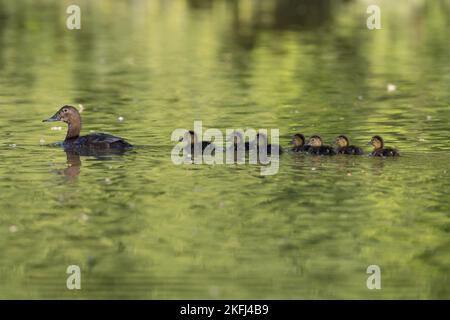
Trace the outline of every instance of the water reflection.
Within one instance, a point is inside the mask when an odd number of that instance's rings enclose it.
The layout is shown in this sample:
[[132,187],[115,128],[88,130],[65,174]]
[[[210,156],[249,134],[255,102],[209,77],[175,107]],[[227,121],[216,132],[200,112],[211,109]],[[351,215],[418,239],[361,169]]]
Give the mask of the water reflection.
[[[82,30],[69,32],[65,27],[65,2],[49,0],[31,1],[0,0],[0,127],[3,139],[1,151],[0,174],[0,250],[6,258],[0,262],[0,298],[73,298],[73,293],[65,289],[67,263],[79,264],[86,273],[84,289],[76,293],[79,298],[241,298],[245,299],[354,298],[374,298],[365,287],[365,267],[375,262],[388,272],[389,289],[374,293],[381,298],[449,298],[449,289],[444,280],[448,271],[449,194],[449,68],[450,44],[447,37],[450,13],[448,1],[383,1],[382,30],[369,32],[365,25],[367,1],[239,1],[235,0],[117,1],[78,1],[82,9]],[[403,153],[399,159],[377,159],[365,157],[316,157],[289,153],[280,157],[278,174],[261,177],[261,164],[249,165],[247,157],[232,157],[236,162],[245,160],[247,165],[173,165],[170,156],[170,134],[176,128],[186,128],[199,119],[212,128],[280,128],[280,144],[285,147],[293,132],[320,133],[328,143],[339,134],[349,134],[356,145],[366,143],[373,134],[381,134]],[[141,147],[127,155],[105,155],[65,152],[40,146],[40,140],[59,141],[63,133],[45,128],[37,122],[63,103],[84,104],[84,131],[114,133]],[[59,175],[49,174],[49,167],[62,167]],[[387,82],[397,85],[396,92],[386,92]],[[90,268],[86,257],[95,257],[95,268]]]
[[76,153],[72,152],[66,151],[67,161],[67,168],[62,170],[65,177],[67,181],[71,182],[72,181],[80,174],[81,166],[81,162],[80,155]]

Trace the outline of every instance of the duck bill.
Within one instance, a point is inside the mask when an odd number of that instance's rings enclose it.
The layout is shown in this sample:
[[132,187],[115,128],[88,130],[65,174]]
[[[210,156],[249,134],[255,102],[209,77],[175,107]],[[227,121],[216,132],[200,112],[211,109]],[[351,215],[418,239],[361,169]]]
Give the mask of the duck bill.
[[51,118],[45,119],[41,122],[52,122],[59,121],[61,120],[57,112],[56,114],[51,117]]

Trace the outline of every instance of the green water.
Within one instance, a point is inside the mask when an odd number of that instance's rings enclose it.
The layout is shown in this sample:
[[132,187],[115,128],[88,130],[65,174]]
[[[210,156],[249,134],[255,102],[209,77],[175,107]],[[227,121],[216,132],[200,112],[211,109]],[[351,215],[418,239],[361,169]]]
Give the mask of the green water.
[[[450,299],[450,165],[450,5],[449,1],[372,1],[381,7],[382,29],[370,31],[366,28],[366,1],[306,1],[298,7],[295,1],[78,1],[82,11],[81,31],[65,29],[66,9],[73,1],[0,1],[0,298],[124,298],[163,299],[186,298],[389,299],[393,298]],[[329,143],[338,134],[347,133],[355,144],[364,146],[373,134],[381,134],[389,145],[399,148],[403,156],[396,159],[339,156],[328,158],[289,154],[281,155],[278,175],[261,176],[258,165],[173,165],[171,133],[175,128],[192,128],[194,120],[202,120],[205,128],[279,128],[281,145],[286,147],[292,133],[319,134]],[[64,104],[83,105],[83,132],[107,132],[122,136],[138,147],[128,154],[99,159],[95,157],[68,157],[62,149],[45,145],[64,140],[65,125],[41,123]],[[66,289],[66,268],[70,265],[80,265],[82,290]],[[368,290],[366,268],[373,264],[381,266],[381,290]],[[387,92],[387,84],[396,84],[396,91]],[[61,126],[63,130],[51,130],[51,126]]]

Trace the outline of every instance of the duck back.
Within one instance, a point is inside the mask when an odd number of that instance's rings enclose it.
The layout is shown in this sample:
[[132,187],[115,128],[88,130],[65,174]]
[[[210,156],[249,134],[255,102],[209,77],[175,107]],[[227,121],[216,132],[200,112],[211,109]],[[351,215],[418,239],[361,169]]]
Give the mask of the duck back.
[[356,146],[347,146],[349,147],[344,147],[337,150],[337,153],[340,154],[357,155],[363,155],[364,153],[362,149]]
[[393,157],[400,156],[400,154],[396,149],[390,148],[385,148],[383,149],[374,150],[370,155],[372,156],[385,157]]
[[132,145],[122,138],[107,134],[103,133],[96,133],[88,135],[79,137],[72,139],[66,139],[63,144],[64,148],[69,150],[74,149],[86,148],[91,149],[129,149],[133,147]]
[[335,155],[336,153],[332,147],[328,146],[313,147],[311,146],[308,151],[310,154],[315,155]]
[[302,146],[294,146],[292,149],[293,152],[308,152],[310,148],[310,146],[309,145],[306,145]]

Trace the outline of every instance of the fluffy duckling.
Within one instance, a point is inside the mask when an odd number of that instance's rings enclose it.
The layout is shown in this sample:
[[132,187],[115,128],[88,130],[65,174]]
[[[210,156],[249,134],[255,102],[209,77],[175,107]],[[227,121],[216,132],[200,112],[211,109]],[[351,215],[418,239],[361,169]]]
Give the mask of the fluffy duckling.
[[179,139],[179,142],[187,142],[186,149],[186,151],[190,152],[194,156],[195,146],[198,145],[198,150],[202,152],[209,146],[213,146],[211,142],[207,141],[199,141],[198,138],[197,134],[192,130],[185,132],[184,136]]
[[371,138],[368,144],[373,146],[374,150],[370,153],[370,156],[389,157],[401,156],[397,149],[391,148],[385,148],[383,139],[380,136],[376,135]]
[[257,148],[256,147],[258,154],[260,148],[266,149],[268,155],[272,153],[272,147],[274,150],[274,152],[279,154],[279,155],[283,153],[283,150],[279,145],[275,144],[270,144],[269,145],[267,136],[263,133],[257,133],[255,139],[250,146],[250,147],[256,144]]
[[232,142],[232,144],[230,148],[236,151],[241,150],[245,150],[243,151],[247,152],[249,151],[251,146],[250,143],[251,142],[245,141],[244,137],[242,133],[238,131],[234,131],[229,137],[229,138]]
[[310,146],[304,143],[306,142],[304,134],[298,133],[294,135],[293,135],[292,139],[289,143],[294,146],[290,149],[294,152],[306,152],[309,150]]
[[312,154],[313,155],[335,155],[336,153],[332,147],[331,146],[323,145],[323,142],[320,136],[316,135],[314,135],[309,138],[308,144],[309,148],[308,153]]
[[95,133],[83,136],[80,136],[81,128],[81,116],[77,109],[72,106],[65,105],[50,118],[43,120],[43,122],[47,122],[62,121],[68,124],[68,129],[65,140],[62,145],[66,151],[98,150],[109,150],[113,151],[131,149],[133,146],[124,139],[109,134],[101,133]]
[[336,152],[338,154],[360,155],[363,155],[363,150],[359,147],[352,145],[350,145],[349,139],[344,135],[339,135],[335,140],[335,144],[337,145]]

